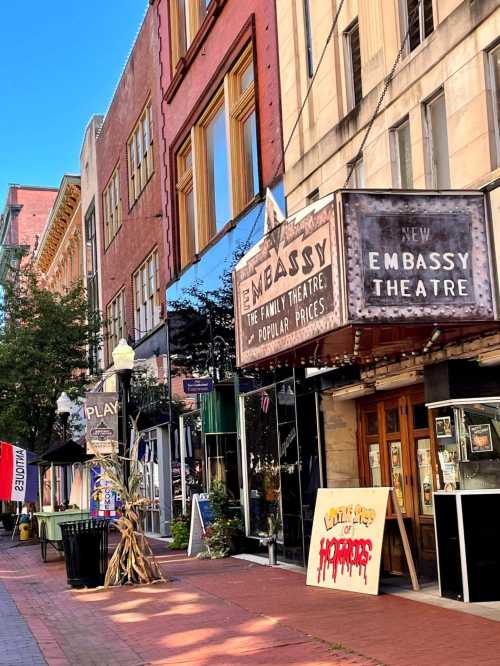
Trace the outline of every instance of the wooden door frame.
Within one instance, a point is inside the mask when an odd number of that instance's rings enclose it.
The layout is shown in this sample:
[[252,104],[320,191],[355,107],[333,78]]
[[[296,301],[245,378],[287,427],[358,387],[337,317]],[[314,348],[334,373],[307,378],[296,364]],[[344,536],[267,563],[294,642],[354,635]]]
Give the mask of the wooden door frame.
[[[405,506],[407,502],[407,496],[411,495],[411,505],[406,506],[405,518],[411,519],[414,528],[415,544],[420,556],[422,537],[422,524],[430,525],[434,523],[434,515],[421,514],[420,503],[420,491],[417,458],[415,443],[419,437],[428,437],[430,441],[431,469],[432,473],[432,486],[436,490],[435,477],[437,452],[436,441],[431,412],[427,410],[427,429],[414,429],[413,406],[417,404],[425,404],[424,388],[422,384],[418,384],[365,397],[357,400],[357,438],[360,485],[371,486],[371,478],[368,455],[368,445],[365,434],[365,415],[373,406],[373,411],[377,411],[378,421],[378,437],[380,449],[380,463],[382,467],[382,483],[392,485],[391,479],[387,477],[391,468],[390,462],[387,458],[389,447],[385,446],[392,438],[387,436],[384,416],[387,404],[392,402],[399,405],[399,436],[402,445],[403,467],[404,473],[409,475],[409,479],[404,479],[405,490]],[[392,520],[395,514],[388,510],[388,518]]]

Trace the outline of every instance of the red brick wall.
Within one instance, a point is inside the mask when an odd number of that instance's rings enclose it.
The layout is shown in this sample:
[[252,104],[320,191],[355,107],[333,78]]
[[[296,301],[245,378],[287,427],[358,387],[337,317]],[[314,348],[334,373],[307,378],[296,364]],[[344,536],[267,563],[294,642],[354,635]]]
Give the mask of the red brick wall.
[[[33,187],[12,186],[9,191],[9,204],[19,204],[23,207],[15,217],[10,229],[10,236],[7,241],[13,244],[29,245],[32,251],[37,236],[41,237],[48,216],[58,192],[57,188],[55,189],[41,189]],[[22,261],[24,263],[29,260],[29,256]]]
[[[133,313],[132,275],[154,247],[158,247],[160,263],[160,292],[163,300],[166,277],[166,264],[163,235],[160,165],[160,114],[158,52],[156,17],[155,7],[150,7],[119,83],[96,143],[98,191],[102,208],[102,194],[115,167],[119,164],[122,226],[106,250],[102,247],[102,301],[105,316],[107,305],[121,288],[125,286],[125,303],[127,331],[132,334],[134,326]],[[138,120],[147,100],[151,96],[152,103],[154,142],[154,173],[134,205],[129,209],[127,165],[127,142],[134,127]],[[101,213],[101,237],[104,238],[103,217]]]
[[[174,212],[172,201],[175,192],[172,183],[173,175],[170,171],[171,155],[176,145],[185,132],[193,112],[201,113],[210,96],[210,88],[241,50],[236,48],[226,64],[222,64],[240,34],[246,27],[253,32],[256,57],[257,108],[261,154],[261,174],[264,188],[272,183],[276,176],[281,176],[283,169],[280,163],[282,152],[281,114],[275,3],[270,0],[214,0],[213,4],[222,5],[222,10],[206,35],[194,60],[186,69],[181,82],[173,97],[162,101],[164,143],[167,147],[164,166],[163,199],[167,217],[166,240],[168,248],[167,263],[173,268],[172,223]],[[169,43],[169,19],[168,0],[158,0],[156,4],[158,16],[162,89],[167,90],[172,78],[171,57]]]

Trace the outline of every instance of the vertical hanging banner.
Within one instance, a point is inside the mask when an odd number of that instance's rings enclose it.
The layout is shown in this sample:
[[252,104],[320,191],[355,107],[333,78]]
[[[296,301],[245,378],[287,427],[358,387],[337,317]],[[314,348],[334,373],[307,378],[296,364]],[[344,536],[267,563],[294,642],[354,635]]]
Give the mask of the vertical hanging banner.
[[319,489],[316,502],[307,573],[307,585],[372,594],[378,594],[381,556],[387,505],[390,487],[368,488]]
[[96,453],[109,454],[118,452],[118,432],[119,402],[117,393],[108,393],[90,392],[86,394],[85,401],[86,435],[87,453],[92,454]]
[[6,442],[0,441],[0,500],[26,502],[34,502],[37,500],[38,488],[38,482],[37,467],[29,464],[37,458],[36,454]]
[[120,496],[111,487],[111,483],[103,474],[102,468],[98,465],[93,465],[90,469],[90,484],[91,488],[90,501],[90,507],[91,517],[96,518],[114,518],[118,516],[120,512],[121,503]]

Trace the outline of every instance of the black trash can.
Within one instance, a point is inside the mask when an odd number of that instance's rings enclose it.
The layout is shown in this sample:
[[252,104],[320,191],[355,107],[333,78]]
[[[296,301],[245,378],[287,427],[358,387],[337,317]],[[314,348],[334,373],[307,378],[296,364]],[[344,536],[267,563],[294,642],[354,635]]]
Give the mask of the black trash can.
[[77,588],[87,587],[91,588],[103,585],[108,563],[108,520],[89,519],[80,521],[65,522],[60,524],[66,565],[68,585]]

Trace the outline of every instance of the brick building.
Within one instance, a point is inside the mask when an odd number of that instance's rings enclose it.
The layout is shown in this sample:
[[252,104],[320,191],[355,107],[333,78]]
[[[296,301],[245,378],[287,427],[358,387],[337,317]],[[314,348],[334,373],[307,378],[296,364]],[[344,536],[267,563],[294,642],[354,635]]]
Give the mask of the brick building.
[[[139,426],[146,453],[144,459],[144,492],[151,500],[151,506],[145,513],[144,526],[147,533],[168,534],[170,513],[170,470],[168,466],[168,444],[165,423],[168,417],[163,408],[163,356],[166,350],[166,339],[164,326],[164,298],[166,281],[169,273],[164,232],[162,200],[162,171],[163,145],[161,141],[159,52],[156,8],[149,6],[105,117],[94,122],[87,133],[81,160],[89,165],[84,196],[86,201],[85,234],[97,253],[92,285],[100,290],[99,300],[105,324],[103,352],[104,381],[100,386],[106,391],[116,391],[117,377],[113,370],[112,351],[123,337],[135,350],[135,370],[132,380],[132,397],[129,407],[136,413],[141,410]],[[139,380],[148,376],[147,386]],[[93,134],[95,129],[95,155]]]
[[58,192],[58,188],[47,188],[32,186],[11,185],[8,190],[7,199],[4,211],[0,219],[0,283],[8,277],[10,267],[18,265],[22,256],[27,257],[36,245],[41,235],[48,215]]
[[146,15],[96,140],[97,189],[100,211],[98,223],[102,237],[100,252],[103,315],[108,323],[106,334],[104,360],[106,368],[112,363],[111,352],[121,337],[129,339],[136,348],[136,358],[146,359],[162,353],[164,336],[161,330],[164,304],[163,297],[167,272],[162,221],[159,81],[156,13],[151,7]]
[[53,206],[48,216],[36,250],[34,254],[34,266],[39,271],[44,282],[48,289],[55,292],[63,293],[79,282],[83,281],[83,246],[82,233],[80,177],[67,174],[63,178]]
[[[182,411],[172,439],[172,485],[174,514],[188,511],[191,493],[208,490],[215,479],[224,482],[235,504],[239,505],[242,484],[241,467],[238,463],[237,408],[235,398],[238,382],[235,366],[231,271],[242,250],[262,236],[264,223],[264,196],[269,187],[282,205],[282,148],[275,6],[273,2],[225,0],[207,2],[158,0],[154,5],[157,11],[160,49],[164,154],[163,202],[166,218],[168,253],[167,317],[170,347],[171,394]],[[210,394],[185,397],[182,379],[208,376],[214,381],[214,389]]]

